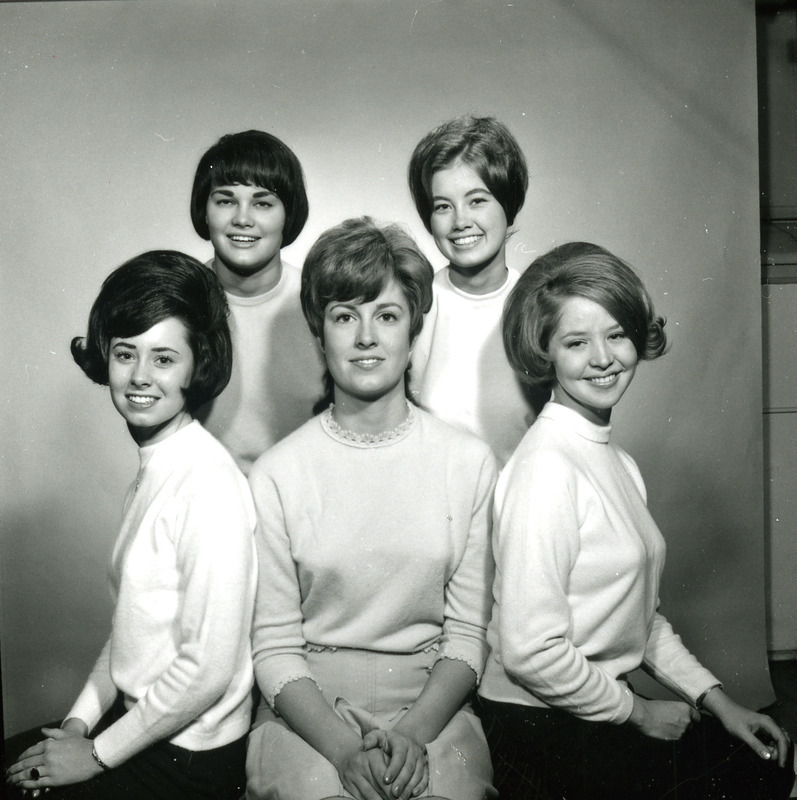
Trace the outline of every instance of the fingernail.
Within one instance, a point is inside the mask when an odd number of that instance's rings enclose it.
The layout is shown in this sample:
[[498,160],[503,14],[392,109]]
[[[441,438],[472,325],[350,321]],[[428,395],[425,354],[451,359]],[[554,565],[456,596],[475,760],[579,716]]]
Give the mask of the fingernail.
[[384,777],[384,781],[387,785],[388,784],[392,782],[392,776],[386,773]]

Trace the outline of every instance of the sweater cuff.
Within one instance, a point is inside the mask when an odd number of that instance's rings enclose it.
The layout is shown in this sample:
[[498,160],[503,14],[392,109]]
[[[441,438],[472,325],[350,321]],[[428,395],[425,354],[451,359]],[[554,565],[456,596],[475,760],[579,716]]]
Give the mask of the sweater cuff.
[[435,659],[435,663],[444,659],[461,661],[469,666],[475,674],[477,686],[480,682],[482,677],[484,666],[484,659],[474,657],[474,655],[448,647],[450,648],[443,648],[437,655]]
[[621,690],[621,699],[617,717],[615,719],[616,724],[625,724],[628,720],[633,712],[634,700],[634,694],[630,688],[620,680]]
[[707,695],[714,689],[718,688],[722,689],[724,686],[720,683],[715,683],[700,694],[694,702],[696,709],[702,710],[704,701]]

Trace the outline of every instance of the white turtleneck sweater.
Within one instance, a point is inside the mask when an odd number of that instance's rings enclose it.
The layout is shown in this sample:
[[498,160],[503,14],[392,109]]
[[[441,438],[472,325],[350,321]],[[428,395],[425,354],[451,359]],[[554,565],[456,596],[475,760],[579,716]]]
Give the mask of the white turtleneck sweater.
[[479,693],[491,700],[531,706],[556,707],[588,720],[621,724],[629,718],[634,700],[623,676],[640,666],[692,704],[709,688],[720,683],[687,650],[664,617],[657,613],[659,584],[665,556],[665,543],[647,508],[644,484],[633,458],[609,441],[611,428],[595,426],[573,410],[552,402],[547,404],[500,476],[496,491],[493,542],[496,564],[493,613],[487,636],[491,651]]
[[94,740],[101,761],[113,768],[151,744],[164,739],[189,750],[206,750],[225,745],[246,734],[250,721],[253,674],[250,644],[250,629],[257,577],[253,533],[256,518],[246,480],[226,450],[195,421],[159,443],[140,448],[140,470],[126,498],[121,529],[111,559],[111,583],[116,602],[111,635],[69,716],[83,720],[91,730],[121,691],[128,712]]

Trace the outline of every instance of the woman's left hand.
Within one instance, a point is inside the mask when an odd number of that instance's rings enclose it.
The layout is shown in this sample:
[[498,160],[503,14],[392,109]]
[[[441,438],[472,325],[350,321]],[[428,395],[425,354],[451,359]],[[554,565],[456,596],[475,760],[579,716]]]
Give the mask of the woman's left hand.
[[789,746],[789,737],[769,716],[750,710],[734,701],[719,686],[709,691],[703,702],[703,707],[720,720],[728,733],[746,743],[762,758],[768,760],[776,759],[781,768],[785,767]]
[[363,746],[365,750],[380,748],[389,758],[384,777],[385,784],[390,785],[390,795],[400,800],[408,800],[424,791],[428,783],[428,765],[425,748],[415,741],[408,735],[395,730],[385,730],[379,729],[368,732],[363,738]]
[[46,739],[27,749],[7,771],[7,780],[25,790],[31,790],[36,797],[39,790],[51,787],[82,782],[99,774],[103,770],[92,757],[93,741],[73,731],[54,728],[43,728],[42,732]]

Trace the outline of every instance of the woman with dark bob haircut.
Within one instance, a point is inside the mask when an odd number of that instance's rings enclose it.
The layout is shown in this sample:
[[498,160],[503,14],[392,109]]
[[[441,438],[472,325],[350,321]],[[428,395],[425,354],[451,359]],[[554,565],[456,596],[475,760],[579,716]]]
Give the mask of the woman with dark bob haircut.
[[180,318],[185,327],[194,362],[190,383],[185,390],[186,408],[190,412],[219,395],[230,379],[232,363],[232,344],[227,320],[228,312],[227,302],[215,275],[205,268],[199,270],[195,259],[176,251],[152,251],[133,258],[108,276],[91,310],[87,337],[75,337],[71,344],[72,357],[92,381],[108,386],[110,341],[117,336],[137,336],[168,317]]
[[218,394],[226,385],[231,369],[231,345],[224,292],[214,274],[194,259],[173,251],[152,251],[131,259],[108,276],[90,312],[88,337],[76,337],[71,344],[75,361],[93,381],[109,386],[111,399],[139,448],[140,469],[126,496],[121,529],[111,559],[111,584],[116,603],[110,636],[75,704],[60,725],[25,734],[5,744],[22,753],[6,773],[15,793],[51,791],[49,798],[238,799],[244,787],[245,743],[251,717],[252,666],[249,634],[256,586],[254,511],[246,481],[227,451],[191,417],[194,408]]
[[[488,635],[490,654],[478,695],[502,798],[513,800],[532,796],[624,800],[652,800],[670,796],[691,800],[771,800],[788,796],[793,780],[789,739],[771,718],[740,706],[725,693],[720,682],[694,658],[658,610],[659,581],[665,558],[665,543],[647,508],[645,486],[633,458],[610,441],[612,411],[632,381],[639,361],[655,359],[667,349],[663,318],[657,316],[645,287],[629,265],[599,246],[576,241],[556,248],[531,264],[509,296],[502,330],[508,357],[522,379],[554,392],[502,473],[495,492],[495,597]],[[676,701],[651,701],[635,693],[626,676],[640,667],[683,699]]]
[[523,203],[528,183],[526,162],[518,143],[503,123],[491,117],[462,116],[449,121],[432,130],[417,144],[409,163],[409,185],[418,213],[441,253],[448,259],[448,266],[436,274],[434,285],[435,302],[416,350],[413,389],[421,406],[445,421],[472,432],[490,444],[501,465],[506,462],[534,418],[534,407],[542,405],[515,375],[501,346],[500,325],[505,300],[520,276],[506,264],[506,246],[509,232]]
[[275,136],[257,129],[225,135],[202,156],[196,170],[191,199],[191,217],[198,235],[213,244],[214,254],[207,266],[217,275],[227,295],[231,313],[231,328],[235,357],[231,379],[225,392],[198,411],[201,423],[227,447],[245,474],[260,454],[311,417],[313,405],[321,395],[323,369],[319,353],[307,329],[299,304],[300,270],[282,260],[282,249],[296,240],[307,220],[308,204],[301,164],[291,149]]
[[477,438],[449,426],[407,402],[406,377],[413,345],[431,301],[432,267],[405,232],[365,218],[347,221],[323,234],[308,253],[302,276],[302,304],[310,328],[325,353],[332,404],[258,459],[249,477],[258,516],[256,539],[260,568],[253,637],[255,671],[264,699],[248,743],[247,797],[272,800],[371,799],[425,797],[472,800],[494,797],[488,749],[479,723],[466,701],[484,665],[492,563],[489,548],[491,500],[496,468],[488,447]]

